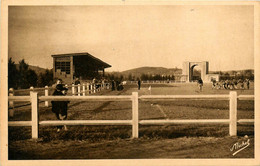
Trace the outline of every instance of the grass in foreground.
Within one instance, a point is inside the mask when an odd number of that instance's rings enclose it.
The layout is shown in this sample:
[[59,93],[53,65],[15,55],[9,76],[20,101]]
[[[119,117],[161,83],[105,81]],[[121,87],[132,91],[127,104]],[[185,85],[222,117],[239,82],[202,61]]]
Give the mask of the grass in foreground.
[[[238,125],[238,137],[228,137],[228,125],[180,125],[166,126],[140,126],[139,131],[139,139],[130,139],[132,133],[131,126],[68,126],[69,130],[57,133],[55,127],[40,127],[39,134],[39,139],[35,141],[31,139],[31,131],[30,127],[9,127],[9,159],[126,159],[149,158],[229,158],[237,157],[240,158],[254,158],[254,126],[250,125]],[[140,101],[140,108],[139,119],[163,119],[167,118],[172,119],[228,119],[229,114],[228,109],[228,101]],[[69,120],[84,119],[131,119],[131,102],[71,102],[69,106]],[[194,84],[182,86],[179,84],[175,86],[157,86],[152,88],[152,93],[170,93],[177,94],[181,93],[190,94],[197,94],[194,90]],[[254,101],[239,101],[238,106],[238,119],[250,119],[254,118]],[[233,157],[230,148],[234,143],[244,140],[244,135],[248,135],[250,140],[250,146]],[[15,117],[9,120],[31,120],[30,106],[18,107],[15,116]],[[41,102],[40,113],[40,120],[55,120],[55,117],[50,108],[44,108]],[[107,94],[117,95],[119,93],[125,95],[137,90],[133,86],[127,88],[122,92],[108,92]],[[140,95],[149,93],[147,89],[148,85],[145,85],[145,87],[139,91]],[[210,94],[215,93],[206,86],[202,94]],[[156,105],[159,105],[165,115],[163,115]],[[228,94],[228,91],[221,91],[221,94]],[[253,92],[247,91],[242,94],[249,94]]]

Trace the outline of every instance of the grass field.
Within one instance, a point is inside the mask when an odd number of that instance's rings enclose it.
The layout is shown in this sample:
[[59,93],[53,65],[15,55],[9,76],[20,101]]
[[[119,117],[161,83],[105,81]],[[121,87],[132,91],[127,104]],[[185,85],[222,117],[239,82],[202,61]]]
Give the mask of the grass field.
[[[31,127],[9,127],[9,159],[111,159],[167,158],[253,158],[254,156],[254,125],[238,125],[238,137],[228,137],[229,130],[228,125],[198,125],[190,124],[188,125],[140,126],[139,133],[140,138],[136,139],[130,139],[132,131],[131,126],[68,126],[68,131],[62,131],[58,134],[55,127],[39,127],[39,140],[31,140]],[[199,100],[153,100],[145,101],[139,100],[139,119],[229,119],[229,101]],[[114,101],[101,102],[81,101],[79,102],[69,102],[68,120],[99,120],[122,120],[131,119],[132,114],[131,107],[131,102],[123,101],[118,102]],[[198,92],[196,84],[174,83],[176,84],[143,84],[141,90],[137,90],[137,85],[126,85],[124,91],[112,91],[106,90],[94,95],[130,95],[133,91],[138,91],[139,96],[144,95],[172,95],[229,94],[229,90],[212,90],[210,84],[205,84],[202,92]],[[238,101],[238,119],[254,119],[254,101]],[[9,119],[10,121],[23,120],[31,120],[30,106],[25,103],[16,103],[15,116]],[[45,108],[43,101],[40,105],[40,120],[55,120],[55,116],[51,111],[51,107]],[[234,143],[247,140],[250,139],[250,146],[233,156],[230,148]],[[253,84],[249,90],[235,90],[240,94],[254,94]],[[147,90],[149,86],[153,87],[151,91]],[[248,138],[243,137],[247,134]]]

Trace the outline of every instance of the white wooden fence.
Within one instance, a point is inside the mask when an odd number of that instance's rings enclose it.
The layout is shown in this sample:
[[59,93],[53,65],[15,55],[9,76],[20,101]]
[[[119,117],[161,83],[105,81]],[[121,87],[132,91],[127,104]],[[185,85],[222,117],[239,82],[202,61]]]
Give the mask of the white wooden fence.
[[[159,84],[174,83],[184,83],[187,81],[183,81],[179,80],[180,81],[176,80],[145,80],[140,82],[143,84],[158,84],[159,82]],[[128,83],[133,84],[137,84],[138,81],[125,81]]]
[[[32,109],[31,111],[32,115],[32,121],[9,121],[8,124],[10,126],[32,126],[32,138],[38,138],[39,125],[53,126],[62,125],[132,125],[132,138],[138,138],[139,131],[139,124],[144,125],[186,124],[192,124],[190,123],[201,124],[229,124],[229,136],[237,136],[237,123],[254,123],[254,119],[243,119],[237,120],[237,100],[254,100],[254,95],[243,95],[237,96],[237,92],[231,91],[229,95],[145,95],[138,97],[138,92],[133,92],[132,95],[110,96],[38,96],[38,92],[31,92],[29,96],[9,96],[9,102],[20,101],[30,101]],[[139,98],[141,100],[167,99],[176,100],[182,99],[189,100],[229,100],[229,119],[211,119],[177,120],[139,120],[138,102]],[[56,120],[50,121],[39,121],[39,100],[44,101],[81,101],[79,100],[88,101],[132,101],[132,120],[68,120],[60,121]]]
[[[102,90],[107,89],[109,89],[109,84],[107,83],[95,83],[97,84],[91,83],[86,83],[76,85],[72,84],[71,86],[66,86],[67,88],[71,88],[72,94],[72,96],[78,95],[79,96],[85,96],[87,94],[91,94],[99,92]],[[98,85],[98,89],[97,87]]]
[[[107,83],[103,83],[97,84],[89,83],[83,84],[85,83],[76,85],[72,84],[71,86],[65,85],[66,88],[71,88],[72,96],[78,95],[79,96],[85,96],[89,94],[93,94],[101,91],[102,90],[109,89],[109,84]],[[36,91],[44,91],[44,95],[49,97],[50,91],[53,88],[51,87],[46,86],[43,88],[38,88],[30,87],[30,89],[15,90],[18,92],[21,91],[31,91],[29,92]],[[9,96],[14,96],[14,90],[15,89],[11,88],[9,90]],[[13,101],[11,101],[10,100],[9,105],[11,108],[14,107]],[[13,110],[14,109],[11,109],[10,114],[11,118],[12,117],[14,113]],[[49,101],[45,101],[45,106],[48,107],[49,105]],[[99,88],[96,88],[98,84]]]

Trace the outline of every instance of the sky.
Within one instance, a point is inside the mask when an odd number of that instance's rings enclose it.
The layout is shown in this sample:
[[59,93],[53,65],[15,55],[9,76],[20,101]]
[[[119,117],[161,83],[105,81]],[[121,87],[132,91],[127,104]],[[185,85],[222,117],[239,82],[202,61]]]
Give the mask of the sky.
[[184,61],[198,62],[203,61],[209,61],[209,71],[215,71],[220,70],[224,71],[231,70],[254,69],[254,10],[253,6],[222,5],[216,6],[198,5],[192,6],[186,5],[144,6],[140,5],[132,6],[122,5],[120,6],[16,6],[9,7],[8,38],[8,56],[12,58],[16,63],[23,59],[31,65],[38,66],[44,68],[52,68],[53,63],[51,55],[56,54],[74,53],[87,52],[113,66],[105,71],[123,71],[139,67],[150,66],[150,67],[181,68]]

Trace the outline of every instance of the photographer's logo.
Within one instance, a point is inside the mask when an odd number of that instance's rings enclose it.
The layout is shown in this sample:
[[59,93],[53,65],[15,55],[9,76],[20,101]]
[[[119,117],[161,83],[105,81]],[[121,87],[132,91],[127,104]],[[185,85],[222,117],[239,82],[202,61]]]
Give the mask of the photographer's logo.
[[234,156],[235,155],[246,148],[250,145],[250,139],[245,140],[247,141],[237,142],[235,144],[234,143],[230,149],[231,152],[235,152],[232,154]]

